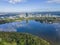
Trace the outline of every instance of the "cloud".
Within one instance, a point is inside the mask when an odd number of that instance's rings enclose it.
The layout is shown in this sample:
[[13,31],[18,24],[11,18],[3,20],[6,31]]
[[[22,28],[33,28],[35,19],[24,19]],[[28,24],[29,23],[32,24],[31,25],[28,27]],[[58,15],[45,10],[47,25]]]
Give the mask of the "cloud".
[[24,2],[28,1],[26,0],[8,0],[8,2],[14,4]]
[[60,3],[60,0],[49,0],[46,2],[51,3]]

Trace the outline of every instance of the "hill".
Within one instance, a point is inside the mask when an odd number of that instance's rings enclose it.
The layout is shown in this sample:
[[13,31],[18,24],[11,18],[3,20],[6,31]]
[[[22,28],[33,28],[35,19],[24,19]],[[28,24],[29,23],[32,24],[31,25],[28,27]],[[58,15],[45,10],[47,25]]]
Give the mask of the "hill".
[[29,34],[22,33],[10,32],[11,33],[7,32],[0,32],[0,45],[50,45],[50,43],[45,40],[42,39],[36,36]]

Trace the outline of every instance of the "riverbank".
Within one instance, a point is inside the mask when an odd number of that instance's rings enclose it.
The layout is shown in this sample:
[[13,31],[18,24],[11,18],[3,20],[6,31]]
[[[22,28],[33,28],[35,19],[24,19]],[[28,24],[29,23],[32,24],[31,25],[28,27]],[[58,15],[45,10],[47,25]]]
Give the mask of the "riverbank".
[[19,21],[28,20],[34,20],[43,22],[47,22],[51,23],[56,22],[60,22],[60,18],[56,17],[31,17],[27,18],[26,16],[26,18],[22,17],[20,18],[16,18],[12,19],[8,18],[0,19],[0,24],[2,24],[6,23]]

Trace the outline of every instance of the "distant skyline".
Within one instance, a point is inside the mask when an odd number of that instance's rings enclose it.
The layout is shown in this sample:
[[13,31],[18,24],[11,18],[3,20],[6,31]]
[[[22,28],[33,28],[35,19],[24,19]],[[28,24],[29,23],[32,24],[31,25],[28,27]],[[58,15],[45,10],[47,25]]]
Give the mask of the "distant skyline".
[[0,0],[0,12],[30,12],[41,11],[39,12],[46,11],[60,11],[60,0]]

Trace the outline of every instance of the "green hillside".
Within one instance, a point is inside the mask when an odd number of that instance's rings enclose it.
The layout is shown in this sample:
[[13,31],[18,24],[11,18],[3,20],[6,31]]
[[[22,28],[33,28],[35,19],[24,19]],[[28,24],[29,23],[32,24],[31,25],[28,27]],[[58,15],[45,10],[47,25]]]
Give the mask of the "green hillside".
[[0,32],[0,45],[50,45],[50,43],[36,36],[29,34],[22,33],[10,32],[12,33],[6,32]]

